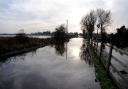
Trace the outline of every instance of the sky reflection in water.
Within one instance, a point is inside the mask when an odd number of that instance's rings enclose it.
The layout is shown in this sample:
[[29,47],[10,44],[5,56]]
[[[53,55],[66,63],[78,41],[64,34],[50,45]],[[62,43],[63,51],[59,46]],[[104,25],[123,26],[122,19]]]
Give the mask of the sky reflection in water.
[[[73,38],[75,39],[71,39],[68,43],[58,44],[52,46],[48,46],[39,49],[34,52],[27,53],[23,55],[14,57],[12,57],[5,62],[0,65],[0,89],[100,89],[99,84],[95,82],[95,73],[93,65],[90,59],[87,59],[88,54],[87,53],[87,49],[85,52],[86,47],[85,40],[84,40],[81,38]],[[66,56],[67,54],[67,58]]]

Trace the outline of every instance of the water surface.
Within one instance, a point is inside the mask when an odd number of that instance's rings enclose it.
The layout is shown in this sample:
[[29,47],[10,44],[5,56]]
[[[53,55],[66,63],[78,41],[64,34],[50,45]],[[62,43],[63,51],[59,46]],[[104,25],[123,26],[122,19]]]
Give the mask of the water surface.
[[0,64],[0,89],[100,89],[99,83],[97,82],[95,82],[95,72],[93,64],[88,54],[87,53],[88,50],[86,48],[86,41],[81,38],[73,38],[75,39],[71,39],[68,43],[61,43],[55,44],[41,48],[40,48],[35,51],[24,54],[17,56],[9,58],[8,58],[6,62]]
[[[28,37],[39,38],[51,38],[51,36],[41,35],[27,35]],[[0,33],[0,37],[15,37],[17,35],[1,35]]]

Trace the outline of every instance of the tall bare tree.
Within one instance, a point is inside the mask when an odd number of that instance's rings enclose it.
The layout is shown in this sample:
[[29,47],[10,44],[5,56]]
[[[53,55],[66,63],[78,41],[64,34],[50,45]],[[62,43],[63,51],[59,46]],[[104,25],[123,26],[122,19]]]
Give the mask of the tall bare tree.
[[94,28],[97,18],[95,14],[95,11],[93,9],[91,12],[82,18],[81,23],[82,30],[85,30],[87,33],[89,41],[89,43],[92,37],[92,34],[94,30]]
[[110,26],[111,20],[111,12],[103,9],[97,9],[97,13],[98,21],[98,27],[99,27],[101,31],[101,36],[105,31],[105,26],[106,28],[109,24]]
[[102,39],[100,51],[100,56],[102,55],[103,45],[104,47],[104,42],[105,38],[104,40],[105,36],[105,26],[106,28],[109,24],[110,26],[111,20],[111,12],[103,9],[97,9],[97,11],[98,23],[97,27],[100,28],[101,32],[101,39]]

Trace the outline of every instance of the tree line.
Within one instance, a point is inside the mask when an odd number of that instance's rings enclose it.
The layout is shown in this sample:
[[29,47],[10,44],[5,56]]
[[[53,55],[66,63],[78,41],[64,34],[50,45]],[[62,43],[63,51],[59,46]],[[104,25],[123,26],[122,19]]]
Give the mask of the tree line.
[[[125,26],[121,26],[121,27],[116,29],[117,31],[114,35],[113,33],[111,34],[107,34],[106,29],[109,25],[111,25],[112,20],[111,19],[111,12],[110,10],[106,10],[99,8],[101,9],[93,10],[92,10],[83,17],[81,21],[81,30],[82,28],[84,38],[86,37],[88,39],[89,43],[92,43],[92,39],[93,40],[101,41],[101,45],[103,45],[103,43],[107,42],[111,43],[116,46],[119,47],[127,47],[128,45],[128,30]],[[96,34],[92,33],[95,31],[93,30],[96,30]],[[100,34],[99,32],[100,30]]]
[[106,34],[105,28],[110,25],[111,21],[111,12],[108,10],[100,9],[96,9],[98,10],[92,10],[86,15],[82,18],[81,23],[81,28],[83,32],[83,34],[87,33],[87,37],[90,43],[92,39],[93,32],[97,26],[97,35],[98,33],[98,29],[100,29],[100,33],[101,35],[102,41],[105,39],[103,39],[105,32]]

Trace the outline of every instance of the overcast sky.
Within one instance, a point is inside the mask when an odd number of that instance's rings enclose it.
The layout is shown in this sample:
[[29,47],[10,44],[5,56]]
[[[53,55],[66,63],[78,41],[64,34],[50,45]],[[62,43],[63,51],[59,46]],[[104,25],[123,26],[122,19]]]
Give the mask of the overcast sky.
[[128,27],[128,22],[127,24],[128,18],[128,10],[127,12],[128,6],[128,0],[0,0],[0,33],[14,33],[18,32],[19,29],[24,29],[27,33],[39,31],[47,31],[45,30],[53,31],[56,26],[66,23],[67,18],[69,21],[69,31],[76,32],[74,31],[80,32],[80,23],[81,17],[82,17],[87,14],[90,10],[94,9],[101,8],[108,10],[111,10],[112,14],[112,26],[111,24],[112,29],[109,31],[115,31],[114,29],[123,25],[127,25],[125,26]]

